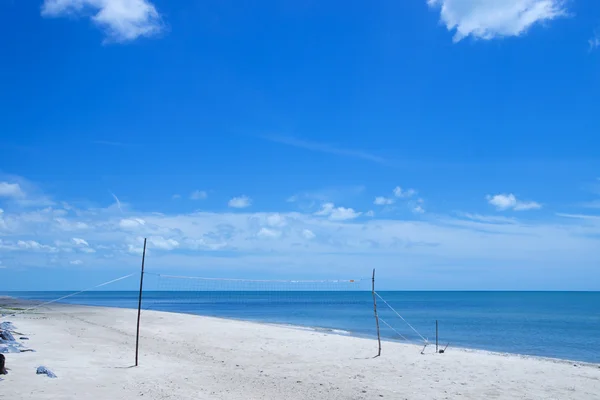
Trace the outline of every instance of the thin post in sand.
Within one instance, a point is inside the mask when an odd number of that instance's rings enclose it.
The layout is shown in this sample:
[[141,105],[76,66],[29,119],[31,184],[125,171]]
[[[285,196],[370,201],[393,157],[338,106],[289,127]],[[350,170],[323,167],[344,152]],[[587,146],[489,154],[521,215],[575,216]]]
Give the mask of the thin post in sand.
[[140,285],[138,305],[137,323],[136,340],[135,362],[135,366],[138,367],[139,342],[140,324],[141,311],[142,299],[143,288],[144,268],[145,259],[146,247],[147,238],[144,238],[144,244],[143,251],[141,268]]
[[438,320],[436,320],[436,353],[438,353]]
[[381,354],[381,345],[380,330],[378,314],[377,309],[377,305],[375,289],[375,269],[373,269],[372,280],[372,292],[374,307],[374,314],[376,322],[377,335],[378,341],[378,353],[376,357],[379,357]]

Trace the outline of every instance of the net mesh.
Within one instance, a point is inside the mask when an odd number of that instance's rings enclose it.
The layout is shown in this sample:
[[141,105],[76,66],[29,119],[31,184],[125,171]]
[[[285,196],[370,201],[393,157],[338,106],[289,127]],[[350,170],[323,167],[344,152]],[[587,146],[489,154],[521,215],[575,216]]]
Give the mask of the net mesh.
[[254,303],[284,304],[295,303],[313,304],[318,303],[334,303],[357,304],[369,299],[370,292],[369,282],[360,279],[338,280],[261,280],[205,278],[165,275],[159,275],[157,287],[155,303],[196,303],[200,304],[209,303],[237,303],[241,304]]
[[[144,304],[150,309],[197,314],[202,315],[328,329],[336,332],[376,338],[376,326],[373,310],[373,294],[371,290],[371,279],[323,280],[271,280],[223,279],[166,275],[157,275],[155,290],[144,292]],[[423,338],[376,292],[380,322],[380,331],[383,339],[396,341],[421,342]]]

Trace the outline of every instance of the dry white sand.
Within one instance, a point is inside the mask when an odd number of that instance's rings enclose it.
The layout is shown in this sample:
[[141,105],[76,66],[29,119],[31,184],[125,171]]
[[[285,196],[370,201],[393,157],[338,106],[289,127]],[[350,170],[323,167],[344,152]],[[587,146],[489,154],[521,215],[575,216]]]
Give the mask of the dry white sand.
[[[6,354],[9,373],[0,384],[0,398],[8,400],[31,399],[248,399],[519,399],[600,399],[600,366],[494,354],[449,348],[446,354],[420,354],[421,347],[384,342],[382,358],[372,358],[376,351],[376,341],[260,324],[187,315],[145,311],[142,315],[140,366],[133,369],[136,310],[72,306],[51,306],[32,314],[7,318],[31,339],[27,343],[36,353]],[[36,367],[44,365],[58,375],[57,380],[35,374]]]

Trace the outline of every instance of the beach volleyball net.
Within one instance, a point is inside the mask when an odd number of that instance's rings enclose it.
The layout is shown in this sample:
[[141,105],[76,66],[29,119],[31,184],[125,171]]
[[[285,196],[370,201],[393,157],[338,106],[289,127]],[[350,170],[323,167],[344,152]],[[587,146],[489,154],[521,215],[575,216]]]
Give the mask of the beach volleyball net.
[[209,316],[248,320],[260,322],[295,325],[338,333],[369,337],[380,337],[386,340],[406,342],[425,345],[428,340],[412,325],[385,298],[386,294],[375,292],[374,278],[326,280],[268,280],[180,276],[164,274],[155,274],[154,289],[145,289],[144,296],[145,308],[161,311],[180,312]]
[[210,316],[288,323],[305,323],[311,316],[318,320],[322,312],[334,314],[336,310],[363,310],[368,315],[370,301],[369,282],[363,279],[325,280],[269,280],[191,277],[159,274],[155,280],[155,290],[144,292],[144,303],[152,309],[165,311],[184,312]]
[[327,296],[322,296],[316,299],[305,295],[305,293],[319,292],[324,293],[347,293],[352,294],[345,299],[350,302],[360,302],[362,296],[358,293],[370,291],[370,283],[363,279],[329,280],[268,280],[221,278],[210,278],[159,274],[157,281],[157,290],[163,292],[178,293],[173,299],[191,301],[198,298],[206,298],[216,301],[220,299],[235,302],[246,302],[252,294],[261,293],[260,298],[264,301],[273,303],[291,301],[299,301],[312,302],[316,300],[327,301]]

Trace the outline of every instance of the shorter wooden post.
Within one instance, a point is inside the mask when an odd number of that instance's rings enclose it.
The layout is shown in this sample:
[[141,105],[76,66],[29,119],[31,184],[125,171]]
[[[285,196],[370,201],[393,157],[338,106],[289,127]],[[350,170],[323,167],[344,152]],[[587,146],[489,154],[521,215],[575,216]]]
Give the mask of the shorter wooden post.
[[436,320],[436,353],[438,353],[438,320]]

